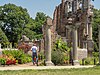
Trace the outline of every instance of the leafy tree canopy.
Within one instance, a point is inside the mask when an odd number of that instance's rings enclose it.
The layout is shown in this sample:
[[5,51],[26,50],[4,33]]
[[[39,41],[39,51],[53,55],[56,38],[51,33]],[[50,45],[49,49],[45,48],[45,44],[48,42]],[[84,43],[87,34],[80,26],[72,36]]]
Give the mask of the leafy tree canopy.
[[24,34],[25,35],[29,38],[31,39],[29,40],[37,38],[39,39],[42,38],[42,25],[43,25],[45,21],[47,16],[45,16],[47,15],[41,12],[37,12],[35,19],[32,19],[29,15],[27,11],[27,9],[20,7],[22,6],[17,6],[13,4],[9,4],[11,3],[7,4],[6,4],[2,6],[0,6],[0,27],[7,37],[9,41],[13,43],[17,43],[18,41],[19,40],[20,40],[22,35]]
[[9,42],[5,34],[0,27],[0,43],[3,42]]
[[46,14],[45,14],[42,12],[37,12],[35,19],[35,26],[36,26],[33,30],[38,34],[42,34],[42,26],[46,20],[47,17]]
[[[8,38],[9,41],[12,42],[18,42],[18,41],[21,37],[21,36],[23,33],[25,28],[29,28],[30,29],[32,24],[33,27],[34,25],[32,17],[31,19],[27,11],[27,9],[25,9],[19,6],[17,6],[13,4],[9,4],[11,3],[7,4],[3,5],[5,6],[0,6],[0,24],[1,22],[0,26],[1,28],[4,32]],[[35,33],[31,31],[32,35],[33,34]]]
[[92,26],[93,24],[93,34],[94,46],[96,52],[98,49],[98,32],[99,34],[98,29],[98,25],[100,25],[100,10],[96,9],[94,9],[94,13],[93,22]]

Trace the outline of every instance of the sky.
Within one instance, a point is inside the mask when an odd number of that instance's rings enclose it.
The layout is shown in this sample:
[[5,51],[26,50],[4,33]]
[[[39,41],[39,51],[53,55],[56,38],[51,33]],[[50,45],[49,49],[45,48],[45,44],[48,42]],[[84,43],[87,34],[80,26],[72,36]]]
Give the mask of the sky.
[[[32,18],[35,18],[36,13],[38,12],[42,12],[51,17],[53,17],[53,13],[56,6],[60,4],[61,0],[0,0],[0,6],[4,5],[5,4],[11,3],[16,5],[19,6],[20,6],[27,9],[28,11],[28,12]],[[98,9],[100,9],[100,0],[96,0],[93,2],[91,3],[95,5],[93,6]]]

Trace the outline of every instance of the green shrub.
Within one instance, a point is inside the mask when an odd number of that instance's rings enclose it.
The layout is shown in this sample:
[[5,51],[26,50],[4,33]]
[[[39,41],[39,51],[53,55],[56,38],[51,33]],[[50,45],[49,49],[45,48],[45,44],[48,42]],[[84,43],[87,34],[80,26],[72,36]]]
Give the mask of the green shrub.
[[6,63],[6,59],[4,58],[0,58],[0,63],[1,65],[5,65]]
[[[84,60],[84,65],[93,65],[95,64],[93,63],[98,64],[98,58],[90,57],[86,58]],[[80,60],[80,64],[82,64],[82,60]],[[94,60],[95,58],[95,62]]]
[[60,50],[61,52],[65,52],[68,51],[69,52],[70,51],[70,47],[68,47],[66,42],[65,42],[60,38],[58,39],[57,39],[54,45],[53,49],[54,51],[57,50],[57,51]]
[[44,52],[39,52],[38,57],[39,60],[43,60],[44,58]]
[[99,62],[99,52],[94,52],[92,53],[95,60],[96,61],[95,64],[98,64]]
[[2,53],[5,55],[14,57],[17,61],[18,59],[18,63],[21,64],[27,63],[32,61],[32,59],[30,55],[26,54],[21,50],[4,50]]
[[65,57],[68,57],[64,55],[65,54],[60,51],[52,51],[52,62],[56,65],[57,65],[61,64],[59,65],[64,64]]
[[54,45],[52,52],[52,62],[56,65],[61,64],[59,65],[67,63],[68,65],[69,59],[69,52],[71,48],[67,46],[67,43],[65,42],[60,38],[58,39],[57,39]]
[[93,53],[93,57],[98,58],[99,56],[99,52],[93,52],[92,55]]
[[27,62],[32,62],[32,57],[25,54],[24,54],[18,59],[20,64],[29,63]]

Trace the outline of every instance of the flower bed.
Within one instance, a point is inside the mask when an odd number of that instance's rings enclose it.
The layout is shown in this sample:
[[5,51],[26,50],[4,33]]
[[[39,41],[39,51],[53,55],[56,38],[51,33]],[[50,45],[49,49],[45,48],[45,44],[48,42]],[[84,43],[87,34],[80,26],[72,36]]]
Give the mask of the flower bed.
[[3,53],[1,57],[0,55],[0,64],[3,65],[9,65],[22,64],[30,62],[32,62],[32,59],[30,55],[29,57],[29,55],[24,53],[23,51],[19,50],[5,50],[1,53]]

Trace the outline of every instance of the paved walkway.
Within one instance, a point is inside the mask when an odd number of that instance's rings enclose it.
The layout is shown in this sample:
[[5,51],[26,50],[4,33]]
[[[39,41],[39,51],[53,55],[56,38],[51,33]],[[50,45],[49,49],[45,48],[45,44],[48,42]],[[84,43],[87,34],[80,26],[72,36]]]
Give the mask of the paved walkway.
[[32,69],[37,70],[50,69],[64,69],[77,68],[86,68],[95,67],[93,65],[87,66],[33,66],[32,63],[28,63],[28,64],[19,65],[15,65],[11,66],[0,67],[0,70],[19,70]]

